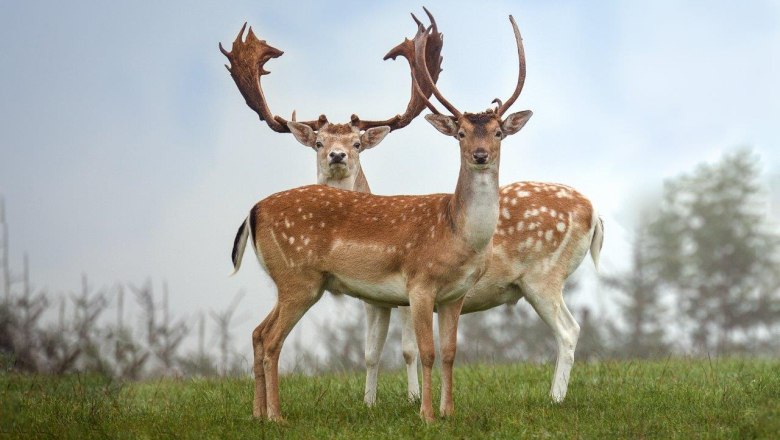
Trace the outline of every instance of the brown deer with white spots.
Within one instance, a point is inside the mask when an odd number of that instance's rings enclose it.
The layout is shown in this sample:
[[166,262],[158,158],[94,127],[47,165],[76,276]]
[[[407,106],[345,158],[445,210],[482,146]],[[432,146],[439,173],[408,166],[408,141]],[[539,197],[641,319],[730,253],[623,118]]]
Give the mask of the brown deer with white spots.
[[[526,299],[553,331],[557,344],[557,359],[550,394],[554,402],[560,402],[565,398],[580,328],[564,302],[562,292],[565,281],[578,267],[590,251],[593,262],[597,266],[603,239],[603,224],[590,201],[574,189],[560,184],[536,182],[517,182],[500,188],[500,216],[493,239],[493,252],[486,272],[466,295],[462,308],[462,314],[482,311],[505,304],[514,304],[522,298]],[[369,327],[381,325],[367,319],[370,334],[387,334]],[[402,334],[403,347],[415,346],[408,338],[413,335]],[[366,397],[366,401],[377,399],[375,395]],[[406,317],[402,315],[403,326],[407,325]],[[417,377],[408,376],[409,383]],[[384,340],[376,345],[384,347]]]
[[[514,304],[522,298],[526,299],[553,331],[557,344],[557,359],[550,393],[554,402],[560,402],[565,398],[580,328],[564,302],[562,292],[565,281],[581,263],[589,251],[597,268],[603,240],[603,224],[591,202],[584,196],[572,188],[560,184],[533,182],[517,182],[500,188],[499,218],[492,242],[493,250],[486,272],[464,298],[462,313],[478,312],[505,304]],[[420,75],[421,87],[428,87],[453,116],[442,115],[429,105],[434,114],[425,117],[442,133],[465,142],[498,145],[505,136],[509,135],[500,117],[519,95],[524,79],[525,72],[522,68],[516,91],[506,103],[496,100],[498,110],[477,114],[461,113],[441,95],[430,77]],[[368,320],[368,334],[387,334],[369,327],[387,325]],[[413,346],[403,334],[403,346]],[[518,43],[519,58],[523,61],[522,45]],[[366,401],[375,401],[376,395],[366,395]],[[520,41],[519,33],[512,19],[516,37]],[[377,345],[382,347],[385,341],[378,341]]]
[[[384,306],[409,305],[423,369],[423,380],[420,415],[427,421],[433,420],[431,372],[435,356],[432,327],[434,307],[438,312],[442,360],[442,395],[440,412],[443,417],[453,414],[452,387],[452,370],[455,354],[458,321],[464,297],[486,270],[492,250],[492,238],[499,219],[499,198],[498,175],[502,138],[518,132],[530,118],[531,111],[523,111],[500,118],[520,93],[525,76],[525,63],[519,31],[510,16],[515,31],[520,73],[517,86],[511,98],[495,112],[455,114],[455,118],[439,115],[427,119],[442,131],[454,126],[459,139],[461,165],[455,193],[420,196],[381,196],[342,190],[320,185],[302,187],[275,194],[257,203],[239,229],[234,245],[234,264],[237,268],[247,242],[251,242],[261,264],[278,288],[277,302],[272,311],[253,333],[255,383],[254,416],[281,419],[278,395],[278,360],[284,339],[304,313],[320,298],[324,290],[348,294]],[[431,90],[443,102],[428,72],[425,58],[428,33],[422,28],[414,38],[415,62],[410,63],[415,80],[423,79],[418,88]]]
[[[412,76],[412,88],[410,101],[404,114],[384,121],[363,121],[353,115],[350,122],[342,124],[329,123],[323,114],[317,121],[301,122],[287,121],[271,114],[260,86],[260,76],[267,73],[263,68],[264,63],[270,59],[282,55],[282,51],[267,45],[264,40],[258,40],[250,26],[245,42],[243,36],[246,27],[242,27],[229,53],[220,45],[221,52],[231,61],[230,72],[249,107],[257,112],[261,120],[266,121],[272,130],[282,133],[292,133],[301,144],[314,150],[317,156],[317,182],[331,187],[367,193],[371,192],[360,162],[360,153],[378,145],[389,132],[405,127],[426,107],[426,101],[414,90],[419,87]],[[368,405],[374,404],[380,356],[387,334],[391,308],[364,302],[368,324],[367,328],[365,357],[367,369],[365,400]],[[419,396],[419,386],[417,366],[417,349],[408,307],[400,307],[403,321],[403,351],[407,367],[408,393],[410,400]],[[423,7],[431,22],[426,50],[426,63],[433,81],[437,80],[441,70],[443,39],[430,12]],[[406,38],[402,43],[390,50],[384,59],[395,58],[400,55],[407,59],[414,75],[414,42]],[[424,28],[421,22],[412,14],[419,30]],[[421,93],[428,99],[431,95],[431,91],[427,89]]]

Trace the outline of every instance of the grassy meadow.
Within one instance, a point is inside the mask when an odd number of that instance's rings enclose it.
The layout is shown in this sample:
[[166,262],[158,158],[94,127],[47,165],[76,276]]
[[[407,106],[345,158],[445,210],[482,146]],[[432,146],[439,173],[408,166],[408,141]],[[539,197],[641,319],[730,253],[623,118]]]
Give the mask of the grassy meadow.
[[251,417],[252,380],[248,379],[165,379],[143,382],[118,382],[98,377],[77,375],[64,377],[0,375],[0,437],[5,438],[308,438],[539,438],[780,438],[780,360],[691,360],[674,359],[663,361],[576,363],[565,403],[553,405],[547,395],[552,373],[552,365],[455,366],[455,416],[426,426],[417,416],[418,404],[405,401],[405,376],[400,372],[381,374],[377,407],[368,409],[362,404],[363,374],[334,374],[311,377],[292,375],[281,378],[282,409],[287,423],[258,422]]

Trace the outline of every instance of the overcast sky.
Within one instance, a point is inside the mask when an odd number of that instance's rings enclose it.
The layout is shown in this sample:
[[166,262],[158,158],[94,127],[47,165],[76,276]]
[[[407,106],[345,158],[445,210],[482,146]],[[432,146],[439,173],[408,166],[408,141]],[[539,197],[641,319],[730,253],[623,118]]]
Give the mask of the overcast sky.
[[[238,275],[230,279],[230,253],[236,229],[254,202],[276,191],[315,182],[315,155],[288,135],[275,134],[246,107],[226,69],[217,42],[230,43],[245,20],[284,56],[267,62],[263,87],[273,112],[286,116],[295,108],[301,120],[324,113],[333,121],[346,122],[352,112],[364,118],[386,118],[402,111],[408,102],[409,74],[405,61],[382,61],[383,54],[416,30],[408,12],[423,16],[421,5],[413,2],[212,2],[207,6],[183,2],[28,1],[3,2],[0,35],[3,44],[0,74],[0,194],[6,196],[14,267],[20,267],[23,252],[29,253],[34,283],[58,292],[77,288],[83,271],[98,285],[168,279],[174,311],[182,316],[203,309],[223,309],[240,288],[248,289],[241,310],[248,318],[235,333],[248,348],[250,329],[268,313],[276,297],[270,281],[262,275],[250,255]],[[504,142],[501,181],[538,180],[566,183],[589,195],[607,221],[604,270],[622,269],[638,194],[660,187],[662,181],[741,146],[751,146],[760,156],[766,174],[780,171],[780,1],[661,1],[645,2],[451,1],[427,3],[445,36],[440,90],[461,110],[483,111],[494,97],[508,98],[515,84],[517,61],[508,13],[514,14],[524,38],[528,73],[525,90],[512,110],[533,109],[534,116],[522,131]],[[457,143],[439,134],[421,116],[405,129],[390,134],[379,147],[364,154],[362,164],[374,191],[379,194],[452,192],[458,175]],[[328,307],[314,307],[321,316]]]

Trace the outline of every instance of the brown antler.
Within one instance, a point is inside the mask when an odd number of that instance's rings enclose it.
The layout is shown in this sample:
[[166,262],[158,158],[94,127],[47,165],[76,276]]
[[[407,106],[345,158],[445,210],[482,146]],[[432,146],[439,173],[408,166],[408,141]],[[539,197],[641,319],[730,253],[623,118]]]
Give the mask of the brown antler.
[[[255,35],[250,27],[244,42],[243,35],[247,24],[245,22],[232,45],[232,51],[228,52],[219,44],[220,51],[230,60],[230,66],[226,66],[248,106],[258,114],[261,120],[265,121],[272,130],[282,133],[290,132],[287,126],[288,121],[281,117],[272,114],[266,102],[260,82],[261,76],[269,74],[263,67],[269,59],[281,56],[284,52],[266,44],[266,40],[259,40]],[[317,130],[328,121],[323,114],[316,121],[298,121]]]
[[498,115],[501,116],[515,101],[519,96],[523,87],[526,75],[525,54],[519,29],[512,15],[510,15],[509,18],[512,25],[516,41],[519,63],[519,71],[517,84],[514,92],[508,100],[502,104],[498,98],[493,102],[497,102],[499,106],[497,110]]
[[[382,126],[390,126],[392,131],[406,126],[428,106],[434,112],[438,113],[430,104],[428,100],[432,93],[432,89],[428,86],[418,83],[416,70],[426,69],[433,84],[437,81],[440,73],[442,60],[441,53],[443,45],[443,35],[439,33],[434,17],[427,9],[423,8],[431,22],[429,33],[415,15],[411,14],[418,27],[418,31],[413,41],[405,38],[403,42],[392,49],[385,55],[384,60],[391,59],[395,60],[399,55],[405,58],[409,64],[411,73],[411,98],[404,113],[383,121],[361,121],[357,115],[352,115],[352,124],[363,130],[373,127]],[[415,42],[421,38],[421,34],[425,34],[429,41],[425,51],[425,60],[428,67],[424,67],[415,61]]]
[[[437,100],[449,110],[454,117],[459,118],[461,114],[440,92],[436,86],[435,82],[431,76],[427,63],[427,48],[429,37],[429,33],[419,25],[417,34],[414,39],[415,59],[415,64],[419,67],[413,71],[415,79],[420,85],[420,90],[430,90]],[[431,93],[428,93],[426,99],[429,109],[433,107],[429,100]],[[433,109],[434,113],[439,113]]]

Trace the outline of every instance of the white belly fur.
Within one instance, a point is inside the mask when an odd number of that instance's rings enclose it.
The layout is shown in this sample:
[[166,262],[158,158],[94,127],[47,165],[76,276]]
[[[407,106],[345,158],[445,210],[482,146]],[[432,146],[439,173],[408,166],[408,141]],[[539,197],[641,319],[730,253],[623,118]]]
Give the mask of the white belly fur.
[[346,277],[333,274],[326,287],[330,291],[336,293],[341,293],[356,297],[377,305],[389,306],[408,305],[409,303],[405,278],[400,274],[391,275],[380,282],[368,282],[358,279],[351,279]]

